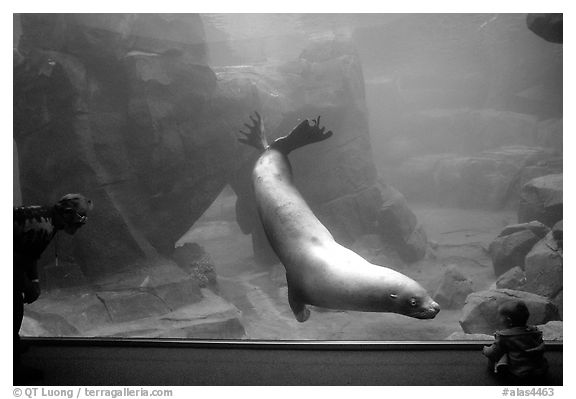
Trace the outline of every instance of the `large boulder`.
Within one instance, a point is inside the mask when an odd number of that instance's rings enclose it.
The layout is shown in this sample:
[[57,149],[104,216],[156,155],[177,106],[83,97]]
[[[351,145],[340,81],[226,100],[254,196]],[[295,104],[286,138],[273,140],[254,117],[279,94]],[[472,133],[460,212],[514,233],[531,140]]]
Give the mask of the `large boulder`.
[[551,227],[557,222],[563,219],[563,174],[553,174],[532,179],[523,186],[520,193],[520,204],[518,210],[518,221],[521,223],[537,220]]
[[61,252],[74,257],[87,277],[91,278],[115,271],[119,265],[133,264],[143,257],[154,258],[158,252],[169,256],[175,242],[204,212],[226,184],[229,173],[233,168],[234,138],[229,135],[226,119],[220,116],[222,106],[216,99],[216,76],[206,65],[205,39],[199,15],[188,14],[20,14],[22,29],[19,51],[20,59],[14,69],[14,137],[19,150],[23,204],[51,204],[66,192],[82,192],[96,203],[90,222],[74,240],[63,245]]
[[530,114],[492,109],[470,109],[455,108],[451,109],[438,109],[422,110],[415,112],[405,119],[402,134],[406,136],[412,145],[412,154],[406,154],[414,156],[434,153],[452,152],[463,154],[478,154],[483,151],[505,146],[515,145],[534,146],[538,122],[538,118]]
[[71,324],[63,317],[57,314],[44,312],[42,313],[27,309],[26,310],[22,322],[20,333],[21,336],[40,337],[72,337],[79,336],[80,334],[79,330]]
[[391,183],[411,200],[428,201],[467,207],[499,208],[517,203],[521,187],[533,178],[562,172],[562,158],[558,156],[557,150],[541,147],[522,145],[507,145],[480,152],[473,156],[465,156],[447,153],[438,153],[412,157],[405,160],[396,167],[391,167]]
[[420,156],[412,157],[402,161],[398,167],[394,169],[391,178],[392,184],[409,200],[434,202],[438,199],[437,189],[434,178],[435,171],[442,160],[448,159],[456,157],[456,155],[443,153],[441,154],[431,154]]
[[539,240],[544,237],[549,230],[546,226],[539,222],[533,221],[534,222],[507,226],[503,230],[495,240],[490,243],[489,248],[489,252],[491,256],[495,275],[499,276],[514,267],[519,266],[523,268],[526,255]]
[[543,238],[550,232],[550,228],[540,222],[536,221],[532,221],[527,223],[522,223],[509,225],[503,228],[497,237],[503,237],[520,232],[528,230],[529,231],[539,238]]
[[[557,159],[558,155],[556,150],[548,148],[547,146],[534,146],[514,144],[516,145],[507,145],[483,151],[479,154],[486,157],[501,161],[505,161],[514,165],[519,169],[531,165],[542,164]],[[543,126],[541,123],[537,126]]]
[[127,289],[120,291],[105,291],[96,293],[97,298],[104,304],[112,323],[119,323],[141,319],[151,317],[156,317],[169,312],[169,308],[164,301],[147,290],[143,289]]
[[526,16],[526,23],[529,29],[537,35],[549,42],[556,43],[563,43],[563,14],[549,14],[539,13],[541,14],[531,13]]
[[[203,281],[191,272],[190,265],[186,264],[184,270],[171,262],[166,261],[161,264],[154,262],[144,265],[138,270],[126,269],[114,275],[110,275],[100,280],[98,285],[91,285],[69,289],[53,289],[45,292],[40,299],[26,307],[25,334],[40,336],[104,336],[137,337],[204,338],[243,338],[245,334],[240,318],[239,309],[215,293],[213,287],[202,288]],[[197,256],[201,251],[194,251],[195,256],[185,257],[188,247],[180,257],[188,261],[202,259]]]
[[530,317],[527,323],[533,325],[544,324],[550,321],[560,319],[557,308],[550,299],[534,294],[522,291],[503,289],[492,290],[476,292],[468,296],[459,322],[464,332],[469,333],[493,334],[496,330],[504,328],[500,324],[497,311],[499,306],[509,300],[521,300],[525,302],[530,312]]
[[542,176],[562,172],[562,158],[558,156],[557,150],[552,149],[545,147],[521,145],[509,145],[489,150],[483,151],[480,156],[493,159],[504,165],[508,165],[507,169],[502,169],[506,183],[505,191],[502,192],[497,200],[493,205],[498,208],[507,206],[512,206],[516,207],[519,199],[519,193],[522,186],[531,179]]
[[560,319],[563,320],[563,290],[561,290],[556,296],[553,301],[553,302],[557,307],[559,311]]
[[377,211],[376,226],[376,230],[384,240],[392,245],[396,250],[402,259],[407,262],[414,262],[423,258],[426,254],[427,246],[428,242],[426,234],[423,228],[419,223],[415,215],[409,207],[403,195],[393,187],[380,185],[379,189],[381,201],[381,208]]
[[466,299],[473,291],[473,282],[459,269],[457,265],[451,265],[446,270],[439,287],[433,296],[434,300],[443,308],[450,309],[460,309],[464,306]]
[[[119,154],[116,165],[118,173],[103,179],[97,154],[100,142],[120,134],[126,122],[114,108],[119,105],[114,101],[100,103],[105,109],[94,109],[92,114],[88,113],[87,101],[99,101],[102,87],[92,79],[85,67],[78,59],[67,54],[41,50],[29,50],[24,61],[14,72],[14,137],[19,149],[21,186],[24,204],[53,204],[66,192],[82,192],[94,201],[96,205],[90,216],[91,220],[73,239],[66,235],[61,236],[59,252],[63,256],[72,256],[76,258],[84,274],[91,277],[113,269],[122,263],[133,261],[143,256],[150,248],[133,236],[128,221],[121,216],[121,209],[111,196],[115,181],[122,181],[129,167],[122,147],[114,144]],[[46,256],[55,252],[48,250],[42,263],[50,262],[54,259]]]
[[499,276],[495,283],[495,287],[499,289],[505,289],[520,290],[525,285],[526,281],[526,276],[524,271],[520,266],[515,266]]
[[554,230],[544,238],[538,242],[526,256],[525,265],[526,283],[522,288],[522,290],[530,292],[550,298],[554,298],[559,294],[563,287],[563,259],[562,250],[553,236]]
[[210,339],[246,339],[246,332],[242,324],[240,311],[234,306],[221,298],[209,292],[205,292],[204,299],[200,302],[179,308],[175,310],[156,317],[150,317],[123,323],[118,323],[103,325],[98,328],[83,333],[88,335],[120,337],[165,338]]
[[456,206],[467,207],[494,208],[501,202],[505,195],[510,182],[517,170],[514,164],[489,157],[479,156],[467,157],[444,159],[440,161],[434,173],[434,178],[439,202]]
[[460,331],[456,331],[448,336],[445,340],[458,341],[494,341],[494,335],[484,334],[468,334]]
[[193,243],[186,243],[183,245],[176,247],[172,256],[177,265],[191,276],[197,282],[197,286],[203,288],[210,288],[214,291],[218,291],[218,286],[214,263],[210,256],[200,245]]
[[537,327],[543,334],[543,339],[546,341],[563,341],[563,321],[551,321],[542,325],[538,325]]

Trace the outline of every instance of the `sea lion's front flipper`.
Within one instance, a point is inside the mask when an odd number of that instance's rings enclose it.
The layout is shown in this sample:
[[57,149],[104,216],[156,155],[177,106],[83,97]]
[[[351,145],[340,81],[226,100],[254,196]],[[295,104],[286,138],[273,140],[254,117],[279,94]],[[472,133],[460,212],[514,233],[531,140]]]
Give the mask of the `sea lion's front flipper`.
[[295,290],[291,290],[289,283],[288,288],[288,296],[289,304],[298,322],[303,322],[307,321],[310,316],[310,310],[306,307],[305,303],[301,302],[295,292]]

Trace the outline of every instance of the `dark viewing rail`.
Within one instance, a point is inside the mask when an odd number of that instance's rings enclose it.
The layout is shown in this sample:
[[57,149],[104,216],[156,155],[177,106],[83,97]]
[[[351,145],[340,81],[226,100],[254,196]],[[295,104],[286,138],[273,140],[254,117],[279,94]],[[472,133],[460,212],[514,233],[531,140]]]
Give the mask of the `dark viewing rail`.
[[[486,345],[490,345],[493,341],[464,340],[412,341],[364,341],[348,340],[344,341],[328,340],[238,340],[204,339],[152,338],[125,338],[103,337],[24,337],[23,340],[33,345],[94,346],[167,347],[215,348],[226,349],[257,349],[276,350],[281,349],[296,350],[479,350]],[[546,349],[550,351],[563,351],[563,341],[545,341]]]
[[[22,356],[25,364],[44,370],[44,379],[33,385],[63,385],[177,386],[198,385],[439,385],[498,385],[498,381],[487,372],[487,362],[480,349],[490,341],[307,341],[198,340],[178,339],[78,338],[24,338],[31,348]],[[563,385],[563,344],[559,342],[546,342],[546,356],[551,366],[547,386]]]

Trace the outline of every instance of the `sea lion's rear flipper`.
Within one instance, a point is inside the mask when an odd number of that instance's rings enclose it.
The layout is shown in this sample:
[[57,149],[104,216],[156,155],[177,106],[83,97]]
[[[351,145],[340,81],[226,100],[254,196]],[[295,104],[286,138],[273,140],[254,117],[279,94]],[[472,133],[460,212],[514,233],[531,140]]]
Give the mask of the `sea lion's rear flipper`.
[[248,134],[240,129],[240,133],[244,135],[244,137],[237,138],[239,142],[252,146],[261,151],[265,150],[268,146],[268,142],[265,135],[263,118],[255,111],[255,118],[251,114],[249,117],[253,124],[252,126],[245,123],[244,126],[249,129]]
[[307,321],[310,316],[310,311],[303,302],[300,302],[295,294],[294,290],[291,290],[289,284],[288,289],[288,296],[289,304],[298,322],[303,322]]
[[332,136],[332,131],[325,132],[325,127],[320,127],[320,115],[317,119],[313,120],[306,119],[299,124],[286,136],[281,137],[275,140],[270,146],[270,147],[278,150],[286,155],[292,151],[303,146],[325,140]]

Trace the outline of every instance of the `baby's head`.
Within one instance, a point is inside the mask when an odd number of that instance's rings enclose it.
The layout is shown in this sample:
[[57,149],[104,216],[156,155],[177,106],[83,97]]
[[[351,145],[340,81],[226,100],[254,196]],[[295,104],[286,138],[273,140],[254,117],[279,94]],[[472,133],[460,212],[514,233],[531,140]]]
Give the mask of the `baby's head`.
[[507,328],[520,326],[524,326],[526,325],[530,315],[529,311],[526,305],[523,301],[519,300],[511,300],[501,304],[498,308],[498,313],[502,324]]

